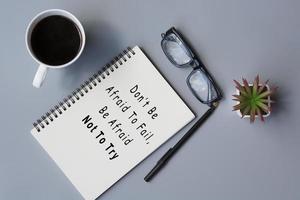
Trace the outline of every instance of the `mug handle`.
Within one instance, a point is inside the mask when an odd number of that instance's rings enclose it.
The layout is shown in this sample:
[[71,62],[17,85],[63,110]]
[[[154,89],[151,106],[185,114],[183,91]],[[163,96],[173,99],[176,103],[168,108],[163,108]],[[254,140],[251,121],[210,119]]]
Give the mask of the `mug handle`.
[[41,64],[38,69],[33,80],[33,83],[32,83],[34,87],[39,88],[40,88],[44,80],[47,73],[47,66],[46,66],[42,64]]

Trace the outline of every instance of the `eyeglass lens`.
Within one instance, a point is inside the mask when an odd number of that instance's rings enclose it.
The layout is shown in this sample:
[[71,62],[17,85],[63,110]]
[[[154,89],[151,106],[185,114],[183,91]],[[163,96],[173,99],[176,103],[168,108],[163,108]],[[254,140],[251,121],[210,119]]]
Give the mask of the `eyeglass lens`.
[[208,103],[214,101],[218,96],[215,87],[206,75],[206,74],[199,69],[198,70],[194,70],[190,75],[188,81],[190,87],[198,98],[205,103]]
[[192,57],[189,52],[186,48],[185,46],[182,42],[175,34],[171,33],[172,34],[168,34],[163,40],[162,43],[162,47],[163,47],[165,52],[169,58],[170,59],[175,63],[178,65],[183,65],[188,63],[192,61]]

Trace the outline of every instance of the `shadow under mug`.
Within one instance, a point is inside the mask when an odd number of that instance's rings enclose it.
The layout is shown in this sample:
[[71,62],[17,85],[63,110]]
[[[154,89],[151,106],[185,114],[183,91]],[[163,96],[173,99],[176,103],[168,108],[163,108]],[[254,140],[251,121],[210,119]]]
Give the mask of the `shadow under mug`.
[[[39,63],[39,66],[32,83],[34,87],[39,88],[40,88],[45,78],[47,71],[48,68],[61,68],[69,66],[77,60],[81,54],[84,48],[86,39],[85,33],[82,25],[80,22],[74,15],[67,11],[59,9],[50,9],[42,12],[38,14],[32,19],[27,28],[26,33],[25,40],[27,49],[32,58],[38,63]],[[61,65],[49,65],[44,63],[37,58],[34,53],[31,44],[31,37],[33,30],[38,23],[43,19],[50,16],[58,16],[56,15],[65,17],[72,21],[77,27],[81,35],[81,45],[79,50],[76,56],[70,61]]]

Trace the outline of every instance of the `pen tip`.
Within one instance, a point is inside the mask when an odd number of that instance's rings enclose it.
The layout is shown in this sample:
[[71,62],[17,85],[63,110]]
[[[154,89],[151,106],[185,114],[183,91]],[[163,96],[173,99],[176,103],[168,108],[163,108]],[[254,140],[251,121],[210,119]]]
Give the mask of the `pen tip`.
[[150,179],[148,175],[144,177],[144,181],[146,182],[150,182]]

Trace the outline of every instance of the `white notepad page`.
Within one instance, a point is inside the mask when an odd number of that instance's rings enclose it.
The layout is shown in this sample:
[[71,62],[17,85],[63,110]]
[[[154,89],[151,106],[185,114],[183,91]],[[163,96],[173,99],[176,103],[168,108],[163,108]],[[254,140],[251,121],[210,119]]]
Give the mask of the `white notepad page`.
[[134,54],[126,55],[119,60],[123,63],[116,62],[112,70],[108,68],[109,75],[104,72],[105,79],[98,75],[99,82],[95,79],[97,86],[90,82],[91,89],[86,85],[87,94],[82,88],[83,98],[77,93],[81,100],[75,100],[74,104],[69,100],[70,108],[65,103],[66,111],[60,106],[61,114],[56,111],[57,119],[52,112],[53,122],[46,118],[48,125],[44,121],[40,122],[44,127],[37,125],[39,132],[34,128],[31,133],[61,169],[85,199],[95,199],[105,191],[158,147],[192,120],[195,116],[138,47],[133,47]]

